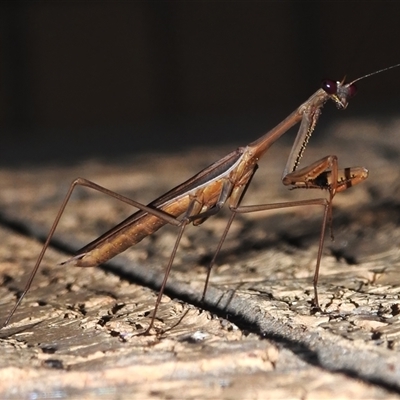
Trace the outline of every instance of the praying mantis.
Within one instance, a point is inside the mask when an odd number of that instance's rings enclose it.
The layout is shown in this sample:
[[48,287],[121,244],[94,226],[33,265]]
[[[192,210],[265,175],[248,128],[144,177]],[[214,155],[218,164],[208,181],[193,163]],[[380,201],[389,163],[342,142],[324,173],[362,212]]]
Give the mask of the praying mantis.
[[[318,90],[279,124],[259,138],[244,147],[240,147],[204,169],[194,176],[146,205],[121,195],[84,178],[77,178],[72,182],[59,210],[23,291],[5,320],[2,328],[8,325],[15,312],[28,292],[67,204],[76,186],[88,187],[135,207],[139,210],[89,244],[77,251],[76,255],[61,264],[82,267],[93,267],[104,263],[158,230],[167,223],[178,227],[178,234],[167,264],[150,323],[144,334],[150,333],[155,321],[156,315],[178,247],[187,224],[199,225],[218,212],[227,202],[231,213],[208,268],[202,298],[204,300],[209,282],[212,267],[223,244],[233,221],[237,214],[301,206],[320,206],[324,208],[313,282],[314,296],[313,305],[319,309],[317,285],[326,229],[332,223],[332,203],[335,195],[365,180],[368,176],[368,169],[361,167],[339,169],[337,155],[329,155],[303,168],[299,168],[300,161],[326,102],[332,100],[339,109],[346,109],[349,101],[356,93],[355,83],[365,78],[400,66],[396,65],[367,74],[348,83],[341,81],[324,80]],[[258,161],[281,136],[297,123],[301,123],[282,175],[283,184],[292,188],[322,189],[328,192],[328,197],[267,204],[241,205],[242,200],[258,167]]]

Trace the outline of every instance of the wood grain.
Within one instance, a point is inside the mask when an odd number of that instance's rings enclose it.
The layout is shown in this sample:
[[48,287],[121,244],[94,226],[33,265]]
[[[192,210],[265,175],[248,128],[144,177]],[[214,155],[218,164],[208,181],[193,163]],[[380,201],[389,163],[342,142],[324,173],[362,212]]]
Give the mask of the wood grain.
[[[204,304],[199,302],[208,261],[227,220],[225,212],[186,232],[173,267],[167,290],[156,319],[156,327],[162,334],[144,337],[137,334],[146,328],[156,295],[151,289],[159,286],[166,261],[175,239],[176,228],[168,226],[101,268],[90,269],[68,268],[57,265],[72,252],[133,212],[129,207],[82,188],[74,197],[59,227],[54,248],[49,249],[31,290],[8,327],[0,332],[0,396],[10,398],[61,394],[65,397],[93,398],[101,393],[104,398],[272,398],[400,398],[400,322],[399,225],[400,186],[398,162],[400,153],[400,120],[379,122],[369,120],[344,122],[328,132],[328,138],[310,145],[303,165],[329,154],[338,154],[341,167],[363,165],[370,169],[370,177],[365,183],[337,196],[334,213],[334,242],[327,240],[320,277],[319,290],[323,313],[311,313],[312,282],[322,210],[308,207],[238,216],[211,276],[211,285]],[[70,182],[79,175],[142,202],[148,202],[225,154],[233,148],[200,148],[183,153],[142,155],[112,163],[101,160],[88,160],[84,164],[67,166],[53,165],[31,168],[0,170],[0,239],[0,316],[5,316],[22,288],[40,250],[40,243],[50,226]],[[280,176],[290,147],[277,143],[262,162],[244,204],[254,204],[320,196],[321,192],[289,191],[280,184]]]

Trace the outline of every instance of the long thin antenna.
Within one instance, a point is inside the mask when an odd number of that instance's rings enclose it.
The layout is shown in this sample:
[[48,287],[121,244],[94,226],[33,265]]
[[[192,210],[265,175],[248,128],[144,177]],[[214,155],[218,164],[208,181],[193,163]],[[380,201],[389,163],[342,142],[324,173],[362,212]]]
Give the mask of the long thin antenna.
[[400,66],[400,63],[393,65],[367,74],[354,80],[346,85],[347,86],[349,86],[363,79],[382,72],[395,68]]

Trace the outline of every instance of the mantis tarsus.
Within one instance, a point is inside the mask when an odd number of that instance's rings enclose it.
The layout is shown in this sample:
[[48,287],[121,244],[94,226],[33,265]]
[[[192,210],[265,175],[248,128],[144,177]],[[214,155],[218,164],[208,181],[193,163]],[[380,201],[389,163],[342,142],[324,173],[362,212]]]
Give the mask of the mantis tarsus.
[[[326,228],[332,222],[332,200],[337,192],[343,191],[367,178],[368,172],[364,167],[355,167],[339,170],[337,156],[329,155],[299,170],[299,163],[308,142],[315,128],[323,106],[329,100],[333,100],[338,109],[346,109],[349,99],[356,94],[356,82],[372,75],[400,66],[398,64],[363,76],[349,83],[326,80],[322,82],[322,86],[305,102],[274,128],[249,145],[237,149],[147,205],[142,204],[98,185],[81,177],[73,181],[60,208],[24,289],[3,325],[7,325],[29,289],[75,186],[85,186],[106,194],[139,209],[138,211],[78,251],[76,255],[63,263],[81,267],[92,267],[104,263],[156,231],[164,225],[169,223],[179,228],[175,244],[168,262],[150,323],[145,333],[149,333],[153,325],[172,265],[177,250],[185,228],[188,224],[199,225],[222,208],[227,201],[232,212],[208,269],[202,299],[205,297],[211,270],[236,214],[291,207],[316,205],[323,206],[324,210],[315,271],[313,280],[314,294],[314,305],[319,308],[317,285]],[[241,201],[258,167],[257,163],[275,141],[293,126],[300,122],[300,127],[290,153],[282,178],[282,184],[297,188],[325,189],[329,194],[328,198],[321,198],[278,203],[240,206]]]

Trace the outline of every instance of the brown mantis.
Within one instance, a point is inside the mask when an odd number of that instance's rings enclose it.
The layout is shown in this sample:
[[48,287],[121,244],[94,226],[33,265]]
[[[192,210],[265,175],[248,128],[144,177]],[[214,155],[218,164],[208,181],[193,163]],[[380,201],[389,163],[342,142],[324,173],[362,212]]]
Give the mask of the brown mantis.
[[[179,185],[147,205],[142,204],[98,185],[83,178],[78,178],[72,182],[59,210],[26,285],[21,295],[7,317],[3,327],[7,325],[29,289],[75,186],[85,186],[106,194],[139,209],[139,210],[111,229],[78,251],[76,255],[63,263],[81,267],[92,267],[104,263],[167,224],[171,224],[180,228],[168,262],[150,323],[145,333],[149,333],[154,323],[155,318],[178,247],[186,226],[191,223],[199,225],[216,213],[228,202],[231,214],[208,269],[202,299],[205,297],[212,267],[225,239],[236,214],[291,207],[316,205],[323,206],[324,210],[315,271],[313,280],[314,294],[314,305],[319,308],[317,284],[326,228],[332,222],[332,202],[336,193],[343,191],[367,178],[369,172],[362,167],[339,169],[337,156],[329,155],[299,170],[299,163],[308,142],[315,128],[323,106],[328,100],[332,100],[339,109],[346,109],[349,99],[356,94],[355,82],[375,74],[400,66],[399,64],[365,75],[349,83],[326,80],[322,82],[322,87],[278,125],[255,141],[245,147],[241,147],[212,164],[185,182]],[[329,194],[328,198],[319,198],[278,203],[241,206],[241,202],[258,167],[257,163],[278,138],[300,121],[300,127],[286,164],[282,178],[283,184],[296,188],[325,189]]]

